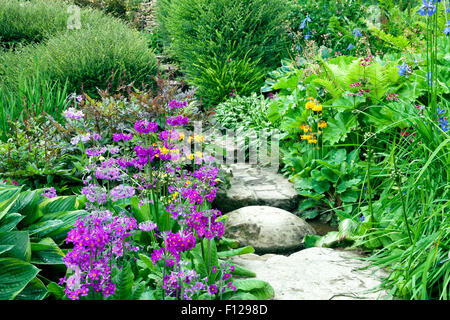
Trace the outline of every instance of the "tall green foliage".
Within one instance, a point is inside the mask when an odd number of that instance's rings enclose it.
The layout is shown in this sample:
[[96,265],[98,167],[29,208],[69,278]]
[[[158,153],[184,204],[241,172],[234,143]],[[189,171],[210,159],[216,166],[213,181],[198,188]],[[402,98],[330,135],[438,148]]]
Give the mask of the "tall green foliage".
[[286,53],[286,44],[281,24],[286,15],[286,2],[279,0],[250,0],[246,1],[238,0],[175,0],[171,1],[158,1],[157,15],[160,29],[175,58],[180,61],[190,83],[195,86],[199,86],[198,95],[208,104],[215,104],[222,101],[233,88],[239,94],[245,95],[255,91],[262,82],[261,74],[277,66],[281,57]]

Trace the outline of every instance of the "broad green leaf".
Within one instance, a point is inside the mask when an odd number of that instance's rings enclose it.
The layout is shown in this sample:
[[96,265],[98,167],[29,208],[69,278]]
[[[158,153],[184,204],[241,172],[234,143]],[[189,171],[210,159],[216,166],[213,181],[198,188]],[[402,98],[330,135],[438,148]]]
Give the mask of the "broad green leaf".
[[131,269],[131,266],[129,262],[125,262],[123,266],[121,271],[119,273],[116,278],[116,294],[114,295],[114,299],[117,300],[128,300],[131,298],[132,294],[132,289],[134,281],[134,275]]
[[4,216],[9,212],[9,210],[20,195],[21,189],[22,188],[7,188],[0,191],[0,222]]
[[316,191],[318,193],[322,193],[327,192],[330,188],[330,183],[327,181],[326,180],[318,181],[316,179],[312,179],[312,184],[314,191]]
[[231,294],[227,300],[259,300],[256,296],[251,294],[251,293],[239,291],[239,292]]
[[12,300],[26,287],[29,282],[33,280],[40,270],[31,264],[21,260],[13,258],[0,258],[0,300]]
[[139,205],[139,199],[137,196],[133,196],[130,201],[131,209],[133,216],[137,221],[139,223],[146,221],[152,220],[152,216],[151,209],[150,205],[148,204]]
[[355,191],[352,190],[348,190],[346,191],[340,195],[340,199],[345,202],[356,202],[358,199],[358,193]]
[[357,115],[347,112],[344,112],[336,114],[335,118],[328,119],[328,127],[324,130],[323,135],[324,142],[326,142],[332,145],[340,141],[344,141],[346,138],[348,133],[357,126]]
[[35,277],[35,278],[30,281],[20,293],[16,296],[15,300],[42,300],[46,296],[48,292],[45,286],[42,281]]
[[14,249],[14,245],[0,245],[0,255],[12,249],[13,247]]
[[22,223],[26,225],[32,223],[40,218],[42,214],[38,209],[38,202],[40,198],[40,190],[36,190],[32,191],[23,191],[10,209],[10,212],[16,212],[21,214],[25,217]]
[[355,178],[357,179],[346,180],[348,181],[343,181],[337,185],[336,191],[339,193],[341,193],[347,190],[348,188],[358,184],[361,180],[362,179]]
[[251,279],[246,279],[244,280],[237,280],[233,283],[235,286],[237,291],[240,290],[247,292],[253,295],[260,300],[264,300],[273,298],[274,294],[274,290],[270,284],[266,282],[261,280]]
[[64,223],[62,220],[47,220],[49,221],[45,221],[34,224],[27,228],[22,229],[28,232],[31,237],[32,236],[41,238],[46,236],[55,230],[59,229]]
[[47,199],[43,201],[39,204],[39,208],[44,216],[45,215],[52,213],[61,212],[74,211],[77,199],[77,197],[75,196],[59,196],[61,197],[56,197]]
[[63,287],[54,282],[50,282],[47,286],[47,290],[49,294],[50,293],[54,295],[57,300],[60,300],[65,296],[64,289]]
[[0,223],[0,232],[5,232],[12,231],[17,225],[24,217],[18,213],[9,213],[4,217]]
[[30,261],[31,255],[31,249],[29,236],[26,231],[12,231],[10,232],[4,232],[0,233],[0,243],[3,245],[12,245],[15,246],[3,255],[7,255],[6,256],[26,261]]
[[155,266],[152,260],[147,256],[143,254],[138,254],[138,255],[142,262],[146,265],[148,269],[153,270],[155,270]]
[[63,260],[64,254],[62,251],[51,238],[47,238],[42,240],[38,243],[31,243],[31,247],[32,253],[31,262],[35,264],[63,264]]

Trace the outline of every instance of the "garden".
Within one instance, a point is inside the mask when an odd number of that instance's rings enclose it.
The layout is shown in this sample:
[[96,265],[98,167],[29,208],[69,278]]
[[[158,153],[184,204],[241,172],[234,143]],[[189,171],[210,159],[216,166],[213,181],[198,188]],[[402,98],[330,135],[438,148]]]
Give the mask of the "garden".
[[397,300],[448,300],[450,295],[450,55],[450,0],[1,0],[0,5],[0,300],[327,300],[335,298]]

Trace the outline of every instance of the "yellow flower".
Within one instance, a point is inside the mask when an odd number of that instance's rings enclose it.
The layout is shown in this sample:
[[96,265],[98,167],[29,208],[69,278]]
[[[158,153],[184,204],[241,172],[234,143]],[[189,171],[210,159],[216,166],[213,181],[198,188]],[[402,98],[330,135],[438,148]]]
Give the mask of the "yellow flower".
[[160,147],[160,152],[163,154],[168,154],[169,152],[169,150],[167,148],[163,147],[161,149]]
[[305,133],[309,131],[310,130],[312,129],[307,125],[302,125],[304,124],[300,125],[300,129],[302,129]]
[[310,139],[309,138],[308,143],[315,143],[313,144],[317,143],[317,139]]
[[180,139],[180,141],[184,139],[185,135],[184,133],[180,133],[179,141]]
[[203,142],[203,136],[198,136],[198,135],[194,137],[194,140],[197,142]]
[[308,140],[312,138],[311,135],[302,135],[301,138],[303,140]]
[[188,141],[190,144],[192,142],[193,138],[192,136],[189,136]]
[[178,192],[175,192],[173,195],[173,200],[175,200],[178,194]]
[[325,121],[321,120],[320,120],[318,124],[318,127],[321,128],[325,128],[327,127],[327,123]]
[[318,104],[319,105],[315,104],[314,105],[312,108],[312,110],[318,112],[322,111],[322,105]]
[[187,159],[192,160],[194,159],[194,155],[193,154],[189,154],[188,156],[187,154]]
[[202,158],[203,155],[202,152],[195,152],[195,156],[198,158]]
[[307,102],[305,106],[307,110],[308,109],[312,109],[316,106],[314,102],[310,101],[308,102]]

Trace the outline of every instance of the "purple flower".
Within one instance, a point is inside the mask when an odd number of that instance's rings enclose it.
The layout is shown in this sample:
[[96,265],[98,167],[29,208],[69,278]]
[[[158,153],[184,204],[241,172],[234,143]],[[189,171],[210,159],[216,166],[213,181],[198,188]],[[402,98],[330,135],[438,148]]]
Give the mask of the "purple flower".
[[56,191],[54,188],[55,187],[48,187],[50,188],[45,188],[41,194],[41,195],[46,197],[49,198],[53,198],[57,196]]
[[152,231],[156,229],[157,229],[157,224],[151,221],[146,221],[141,223],[140,223],[138,227],[141,231],[143,231],[147,232]]
[[113,136],[113,140],[116,142],[121,141],[119,140],[128,141],[134,139],[132,133],[128,134],[120,133],[114,133]]
[[187,106],[187,102],[185,101],[179,102],[176,100],[172,100],[169,104],[170,109],[177,109],[182,108]]
[[124,185],[123,184],[113,188],[110,192],[110,196],[114,202],[120,199],[130,198],[134,196],[135,192],[134,188],[130,186]]
[[99,149],[93,148],[86,149],[86,155],[90,157],[99,156],[106,152],[107,150],[107,148],[105,147],[103,147]]
[[83,117],[84,115],[82,111],[80,110],[76,110],[76,109],[72,107],[63,112],[65,117],[70,119],[77,120]]
[[96,203],[100,205],[106,203],[107,195],[106,191],[101,187],[98,185],[93,184],[89,184],[89,185],[82,188],[81,190],[81,194],[85,195],[88,201],[92,203]]
[[156,132],[158,129],[158,124],[154,122],[150,122],[146,120],[140,120],[136,122],[134,127],[137,132],[141,133],[145,133]]
[[178,126],[187,125],[189,121],[189,118],[179,115],[178,116],[172,117],[168,117],[166,120],[167,124],[173,126]]

